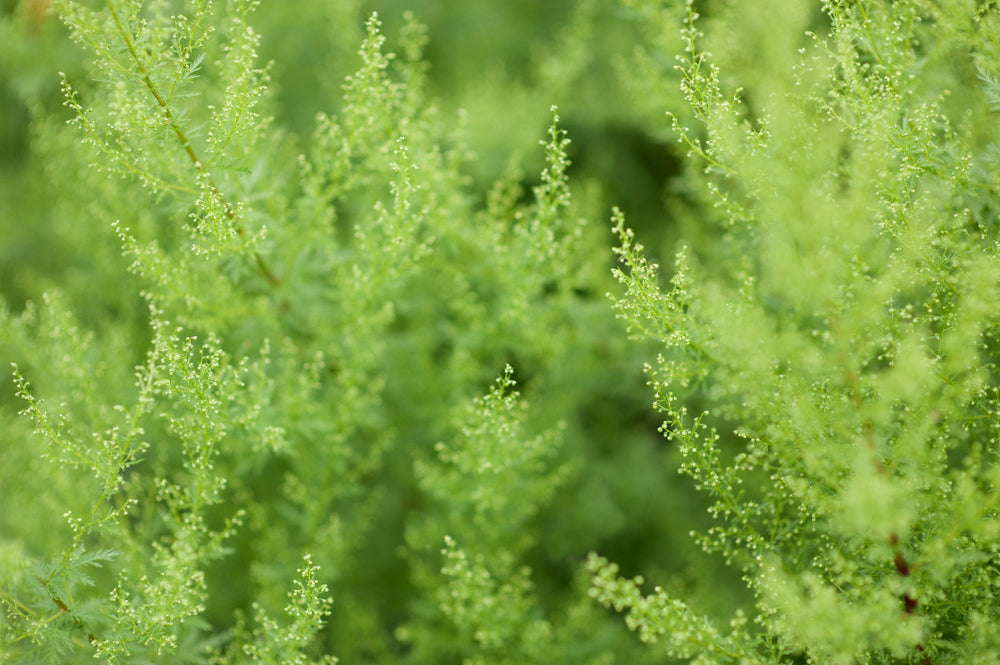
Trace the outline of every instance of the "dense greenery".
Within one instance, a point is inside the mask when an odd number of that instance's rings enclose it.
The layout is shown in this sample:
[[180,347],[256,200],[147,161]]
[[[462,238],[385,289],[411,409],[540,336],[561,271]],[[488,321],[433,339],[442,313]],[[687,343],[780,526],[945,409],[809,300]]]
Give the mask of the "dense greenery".
[[665,2],[660,0],[446,3],[207,0],[6,1],[0,31],[3,172],[0,181],[0,351],[14,372],[0,392],[0,662],[215,663],[980,663],[1000,662],[1000,517],[998,513],[1000,410],[1000,145],[993,132],[1000,103],[1000,7],[970,0]]

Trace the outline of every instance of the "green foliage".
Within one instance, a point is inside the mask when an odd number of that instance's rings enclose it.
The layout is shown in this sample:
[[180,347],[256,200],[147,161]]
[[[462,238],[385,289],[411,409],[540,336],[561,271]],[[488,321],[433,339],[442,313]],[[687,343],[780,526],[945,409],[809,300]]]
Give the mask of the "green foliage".
[[[324,619],[330,612],[331,600],[323,595],[328,592],[328,587],[316,578],[318,567],[311,565],[311,558],[307,554],[304,559],[306,566],[298,571],[302,579],[294,581],[295,589],[288,594],[290,601],[285,610],[292,620],[289,626],[281,627],[257,605],[256,623],[259,627],[255,632],[253,643],[245,645],[245,653],[251,657],[253,663],[293,664],[297,665],[308,662],[303,652],[324,624]],[[327,657],[318,662],[333,664],[337,660]]]
[[[2,395],[0,659],[6,662],[273,662],[441,662],[441,658],[568,660],[635,651],[626,631],[587,599],[583,575],[546,577],[582,558],[588,533],[606,537],[616,528],[595,524],[578,534],[571,518],[559,538],[545,538],[545,524],[584,491],[580,459],[563,444],[571,436],[593,449],[619,427],[616,413],[592,417],[584,404],[594,386],[639,366],[600,294],[608,287],[603,230],[585,222],[592,197],[576,202],[569,188],[569,138],[550,101],[540,108],[547,121],[519,152],[532,152],[540,175],[529,181],[517,159],[493,187],[474,186],[465,114],[439,106],[428,93],[427,32],[411,15],[400,16],[395,52],[377,15],[347,6],[329,13],[330,31],[357,30],[351,66],[323,89],[334,92],[308,134],[298,138],[277,121],[272,65],[260,61],[254,2],[76,2],[50,3],[80,49],[64,60],[59,49],[35,66],[57,89],[11,91],[33,114],[21,183],[50,182],[45,196],[25,196],[18,211],[38,227],[30,235],[4,228],[27,255],[7,270],[0,339],[4,357],[16,363],[12,388]],[[30,66],[26,53],[38,37],[66,42],[55,21],[25,5],[4,19],[5,48]],[[508,368],[493,392],[485,389],[507,362],[515,363],[531,397],[531,409],[512,393],[514,371]],[[54,249],[47,271],[29,265],[39,237]],[[498,624],[483,608],[505,605],[508,591],[519,597]],[[649,440],[641,422],[627,429],[633,439]],[[641,400],[634,380],[626,399]]]
[[663,643],[664,650],[670,657],[688,660],[694,663],[753,662],[752,641],[744,627],[748,621],[739,611],[730,622],[731,633],[724,637],[707,617],[695,613],[681,601],[672,598],[658,586],[652,596],[643,597],[640,588],[644,581],[641,575],[631,580],[618,577],[619,566],[591,553],[585,568],[593,574],[591,596],[606,606],[612,606],[618,611],[628,610],[626,622],[630,629],[637,632],[642,642],[649,644]]
[[[213,663],[884,663],[995,663],[998,659],[998,486],[1000,280],[995,115],[1000,105],[1000,15],[991,2],[674,2],[655,0],[420,4],[420,21],[399,1],[262,3],[245,0],[23,0],[0,14],[0,147],[0,354],[14,369],[0,396],[0,662]],[[599,222],[613,205],[611,237]],[[676,256],[665,280],[657,263]]]
[[697,124],[675,116],[674,127],[700,172],[689,176],[715,205],[719,241],[698,240],[680,251],[671,290],[660,289],[655,268],[618,215],[620,279],[628,289],[616,306],[636,334],[657,339],[665,351],[649,371],[666,436],[680,448],[681,470],[715,501],[709,511],[719,523],[698,537],[703,547],[739,567],[755,597],[752,612],[760,631],[749,642],[740,627],[729,637],[660,590],[646,598],[606,560],[590,559],[597,599],[628,612],[629,625],[646,641],[664,640],[668,653],[701,662],[781,662],[798,653],[812,662],[989,662],[997,657],[1000,641],[976,628],[996,619],[997,506],[997,391],[998,243],[995,219],[984,211],[996,194],[994,146],[984,133],[991,120],[991,83],[980,59],[995,50],[998,15],[993,8],[914,3],[824,2],[827,30],[809,33],[810,4],[793,2],[782,13],[781,39],[759,46],[769,75],[734,93],[728,80],[744,81],[734,45],[725,46],[718,66],[701,45],[737,34],[753,39],[754,26],[738,22],[754,8],[714,16],[705,29],[691,1],[682,20],[681,86]]

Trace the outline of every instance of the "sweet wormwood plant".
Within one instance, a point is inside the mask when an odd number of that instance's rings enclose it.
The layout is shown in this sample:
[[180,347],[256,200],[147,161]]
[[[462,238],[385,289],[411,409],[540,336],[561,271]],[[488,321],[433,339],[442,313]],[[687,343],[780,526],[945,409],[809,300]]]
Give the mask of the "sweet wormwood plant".
[[[468,158],[460,121],[441,117],[425,94],[424,29],[410,16],[400,32],[398,56],[388,51],[378,16],[368,17],[354,72],[317,121],[304,152],[272,120],[269,68],[258,61],[252,2],[62,1],[50,4],[88,55],[83,71],[61,77],[70,124],[38,108],[32,147],[44,157],[54,236],[80,246],[82,279],[69,270],[34,301],[0,308],[0,348],[14,363],[14,395],[3,395],[0,458],[0,662],[204,663],[441,662],[643,662],[626,630],[587,596],[584,574],[537,586],[534,562],[564,571],[568,552],[607,533],[601,522],[583,517],[580,535],[563,510],[563,542],[546,538],[545,513],[585,465],[564,445],[571,431],[580,452],[597,446],[593,432],[610,429],[600,416],[583,414],[588,397],[629,355],[614,340],[620,328],[598,294],[604,290],[602,232],[584,225],[567,183],[567,137],[555,112],[540,151],[544,165],[536,186],[526,191],[515,168],[478,201],[462,170]],[[532,404],[517,396],[513,361]],[[338,11],[358,18],[358,4],[345,3]]]
[[[702,19],[692,1],[676,11],[648,2],[632,2],[657,31],[682,23],[681,88],[690,110],[674,114],[674,129],[689,152],[693,191],[714,205],[719,242],[693,241],[680,251],[667,289],[619,212],[614,221],[625,294],[615,304],[636,335],[658,340],[664,352],[648,370],[666,437],[678,447],[681,471],[711,498],[716,525],[696,538],[741,571],[755,601],[726,622],[709,619],[662,587],[644,596],[642,577],[624,578],[615,564],[594,554],[588,562],[594,598],[626,614],[629,627],[667,656],[695,663],[995,663],[1000,661],[1000,469],[997,456],[1000,431],[1000,245],[996,119],[1000,89],[1000,12],[994,3],[827,1],[818,16],[812,2],[749,2]],[[705,50],[718,46],[720,63]]]
[[[12,386],[0,398],[0,663],[141,663],[532,663],[1000,663],[997,473],[1000,282],[995,115],[1000,105],[1000,12],[992,2],[870,1],[703,3],[624,0],[619,11],[648,32],[638,58],[620,77],[642,96],[632,114],[667,111],[687,163],[667,195],[686,239],[668,284],[616,211],[620,288],[614,304],[637,336],[663,352],[648,368],[671,457],[708,497],[715,524],[695,537],[703,549],[741,572],[748,595],[710,586],[709,565],[687,577],[649,569],[659,586],[646,595],[622,552],[601,558],[641,514],[612,504],[614,483],[653,493],[663,513],[680,483],[664,481],[622,404],[603,399],[633,359],[606,304],[604,232],[579,221],[591,210],[568,188],[568,139],[555,112],[542,145],[543,172],[531,190],[515,167],[486,193],[471,190],[464,126],[429,99],[424,28],[408,16],[391,53],[378,18],[346,0],[328,14],[364,29],[354,68],[301,147],[276,121],[270,67],[260,62],[253,1],[31,1],[22,4],[30,27],[55,10],[87,55],[61,78],[66,118],[36,104],[31,147],[44,164],[48,239],[69,262],[27,302],[0,302],[0,349],[15,363]],[[682,542],[669,533],[632,542],[662,544],[656,563],[683,556]],[[582,63],[583,40],[566,39],[570,65]],[[25,38],[4,22],[5,54]],[[331,21],[330,41],[356,28]],[[637,454],[631,465],[608,449]]]

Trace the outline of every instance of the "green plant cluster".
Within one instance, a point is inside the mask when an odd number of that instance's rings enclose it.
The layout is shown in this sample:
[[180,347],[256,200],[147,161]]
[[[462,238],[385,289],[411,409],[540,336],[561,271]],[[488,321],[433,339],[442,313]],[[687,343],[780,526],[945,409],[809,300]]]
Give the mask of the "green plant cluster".
[[1000,661],[1000,539],[998,443],[1000,439],[1000,146],[994,130],[1000,103],[1000,6],[973,0],[675,1],[601,0],[456,4],[301,0],[24,0],[4,3],[0,24],[0,237],[0,354],[13,371],[0,396],[0,663],[399,663],[992,664]]

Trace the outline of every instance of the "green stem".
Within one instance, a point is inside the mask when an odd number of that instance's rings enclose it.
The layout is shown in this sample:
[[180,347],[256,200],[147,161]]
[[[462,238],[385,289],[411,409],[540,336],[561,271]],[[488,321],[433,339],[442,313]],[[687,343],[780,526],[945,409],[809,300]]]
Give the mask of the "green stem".
[[[171,129],[195,167],[205,178],[211,190],[223,203],[226,216],[234,223],[234,228],[241,240],[246,240],[246,233],[242,225],[238,223],[236,212],[218,188],[204,164],[198,157],[188,137],[178,123],[168,104],[152,81],[150,73],[141,60],[131,36],[123,24],[119,13],[112,0],[105,0],[120,34],[146,87],[162,110]],[[270,268],[264,259],[258,252],[254,251],[253,255],[258,271],[274,286],[280,286],[283,282]]]

